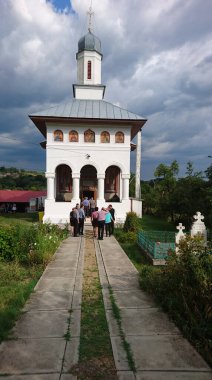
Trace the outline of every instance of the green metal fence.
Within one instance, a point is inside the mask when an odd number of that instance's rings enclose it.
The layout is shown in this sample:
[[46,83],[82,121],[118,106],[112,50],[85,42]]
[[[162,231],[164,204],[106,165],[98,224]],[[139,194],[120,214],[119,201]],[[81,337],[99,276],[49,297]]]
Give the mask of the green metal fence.
[[168,255],[168,252],[173,251],[175,251],[175,232],[165,231],[140,231],[138,234],[137,239],[138,245],[145,251],[154,259],[166,259]]

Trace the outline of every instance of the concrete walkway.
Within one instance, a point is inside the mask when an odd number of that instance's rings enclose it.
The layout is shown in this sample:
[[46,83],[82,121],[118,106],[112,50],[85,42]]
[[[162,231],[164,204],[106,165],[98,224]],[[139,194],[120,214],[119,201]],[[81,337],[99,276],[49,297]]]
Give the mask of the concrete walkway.
[[[120,380],[211,380],[212,374],[209,367],[196,351],[181,335],[178,329],[171,323],[167,317],[154,303],[152,299],[139,289],[137,271],[113,236],[100,241],[95,240],[95,246],[106,312],[110,333],[115,362]],[[83,274],[84,250],[84,238],[70,238],[62,243],[54,256],[53,261],[49,264],[25,307],[24,312],[12,332],[12,339],[0,344],[0,379],[11,380],[76,380],[76,377],[68,373],[71,366],[78,362],[78,351],[80,331],[81,303],[81,297]],[[133,354],[137,370],[136,374],[130,371],[125,352],[122,345],[117,324],[113,316],[109,294],[108,286],[111,286],[117,305],[120,309],[122,320],[122,327]],[[70,334],[70,340],[63,338]]]
[[[166,314],[162,312],[150,297],[139,288],[138,277],[137,271],[113,236],[104,240],[95,242],[101,283],[103,288],[103,294],[106,312],[110,333],[116,367],[121,380],[212,380],[212,373],[210,368],[202,358],[190,344],[187,340],[183,338],[180,332],[172,322],[168,318]],[[108,286],[111,286],[116,303],[120,310],[122,326],[127,341],[130,345],[137,370],[135,374],[131,372],[122,345],[116,320],[114,319],[109,296]]]
[[[68,374],[70,367],[78,362],[78,351],[80,331],[81,301],[84,254],[84,239],[70,237],[62,243],[54,256],[53,260],[47,267],[25,307],[24,312],[12,332],[11,340],[3,342],[0,346],[0,379],[11,380],[76,380],[76,377]],[[69,332],[71,337],[70,341],[63,336]]]

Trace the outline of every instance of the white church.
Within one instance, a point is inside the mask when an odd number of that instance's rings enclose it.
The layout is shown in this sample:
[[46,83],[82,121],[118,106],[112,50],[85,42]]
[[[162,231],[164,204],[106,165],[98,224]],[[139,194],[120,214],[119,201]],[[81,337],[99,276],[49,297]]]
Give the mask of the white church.
[[[100,40],[93,34],[89,24],[88,33],[79,40],[76,57],[77,63],[77,84],[73,84],[73,99],[68,103],[55,106],[28,116],[46,139],[45,143],[40,144],[46,149],[46,162],[47,196],[44,209],[44,222],[50,222],[56,224],[69,222],[69,216],[71,209],[85,197],[94,198],[99,208],[112,204],[116,213],[116,221],[121,222],[125,220],[127,211],[135,211],[140,217],[142,213],[142,203],[140,199],[140,172],[141,150],[141,130],[147,119],[110,103],[104,100],[105,91],[106,87],[101,82],[101,65],[103,57]],[[130,162],[130,151],[136,149],[136,199],[129,199]],[[132,144],[132,140],[137,134],[137,144]]]

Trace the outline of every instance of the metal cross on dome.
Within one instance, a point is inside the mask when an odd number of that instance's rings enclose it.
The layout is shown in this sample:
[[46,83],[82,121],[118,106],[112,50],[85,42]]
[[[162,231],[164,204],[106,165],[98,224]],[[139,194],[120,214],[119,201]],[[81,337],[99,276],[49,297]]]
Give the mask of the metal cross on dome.
[[197,212],[194,216],[193,215],[194,219],[196,219],[196,222],[201,222],[202,223],[203,218],[204,220],[204,216],[200,213],[202,212]]
[[91,32],[92,32],[92,17],[94,14],[93,10],[92,9],[92,0],[91,1],[90,6],[88,12],[87,11],[88,19],[88,31]]

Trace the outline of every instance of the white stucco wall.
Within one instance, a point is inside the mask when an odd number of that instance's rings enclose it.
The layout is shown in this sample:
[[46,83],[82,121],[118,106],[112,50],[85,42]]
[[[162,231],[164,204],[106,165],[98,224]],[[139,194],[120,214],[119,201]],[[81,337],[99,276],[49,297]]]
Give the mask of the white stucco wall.
[[[47,124],[47,136],[46,159],[46,172],[55,172],[56,167],[61,164],[68,164],[74,173],[80,173],[81,168],[86,165],[93,165],[97,170],[97,174],[104,174],[108,166],[115,165],[121,169],[122,174],[130,174],[130,126],[125,128],[120,129],[115,126],[108,126],[104,127],[98,126],[93,127],[86,125],[63,125],[57,124],[57,126],[51,124]],[[84,143],[84,132],[88,129],[95,131],[95,143]],[[63,132],[64,140],[63,142],[55,142],[53,133],[57,128]],[[73,142],[69,142],[69,132],[72,130],[76,130],[79,134],[79,142],[75,143]],[[121,130],[125,135],[125,142],[120,144],[115,143],[115,133]],[[100,143],[101,133],[101,132],[106,131],[110,132],[110,143]],[[90,156],[88,159],[86,155]]]
[[[130,125],[123,128],[119,128],[115,125],[100,126],[96,126],[82,124],[78,125],[68,124],[57,124],[47,123],[47,130],[46,163],[46,177],[55,177],[55,172],[58,165],[65,164],[69,166],[72,171],[72,175],[80,177],[80,172],[84,165],[93,165],[97,171],[97,177],[104,178],[106,169],[110,166],[114,165],[120,168],[120,194],[121,202],[113,203],[116,210],[116,218],[119,222],[124,221],[126,217],[126,213],[130,211],[131,207],[131,203],[129,199],[124,199],[123,182],[130,177],[130,143],[131,129]],[[71,210],[80,200],[76,198],[69,202],[57,202],[53,199],[56,195],[55,183],[55,179],[51,179],[54,181],[54,193],[52,199],[46,199],[45,204],[45,209],[44,222],[49,221],[53,223],[67,223],[69,220],[69,214]],[[84,143],[84,132],[88,129],[95,131],[95,143]],[[72,129],[79,133],[79,143],[69,142],[69,133]],[[54,131],[58,129],[62,131],[64,137],[63,142],[54,141]],[[124,143],[115,143],[115,134],[120,131],[123,131],[125,138]],[[110,143],[101,143],[101,132],[108,131],[110,134]],[[107,207],[108,204],[102,199],[97,201],[97,207]]]
[[[77,84],[96,85],[101,84],[101,59],[102,59],[101,55],[94,51],[84,51],[80,53],[78,53],[77,62]],[[91,61],[91,79],[87,79],[87,69],[88,61]]]

